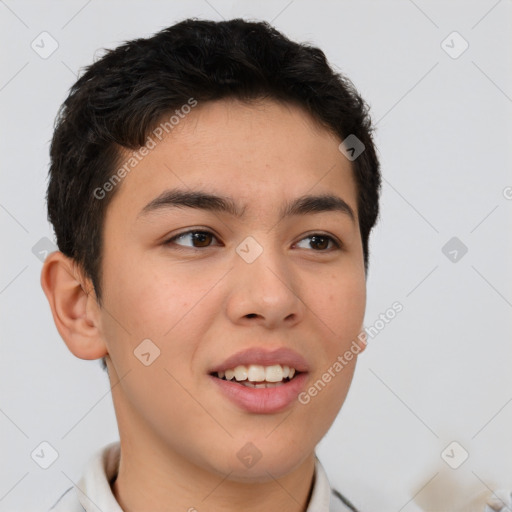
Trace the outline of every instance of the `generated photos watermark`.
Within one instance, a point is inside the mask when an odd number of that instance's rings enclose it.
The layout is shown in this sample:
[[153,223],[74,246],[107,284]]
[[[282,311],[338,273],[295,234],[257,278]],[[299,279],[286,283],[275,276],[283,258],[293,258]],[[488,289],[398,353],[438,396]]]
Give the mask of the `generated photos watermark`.
[[361,345],[367,345],[368,336],[373,339],[377,335],[403,310],[403,306],[400,302],[396,301],[385,312],[380,314],[378,319],[370,326],[365,328],[357,337],[357,339],[352,341],[350,348],[343,353],[339,355],[329,368],[327,368],[320,378],[305,391],[298,394],[298,400],[301,404],[306,405],[316,396],[353,360],[354,356],[358,355],[362,350]]

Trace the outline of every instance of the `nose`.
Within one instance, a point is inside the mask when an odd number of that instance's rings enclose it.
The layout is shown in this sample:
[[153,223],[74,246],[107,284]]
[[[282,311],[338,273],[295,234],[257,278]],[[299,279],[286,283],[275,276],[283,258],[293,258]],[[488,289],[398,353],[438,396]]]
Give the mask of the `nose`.
[[303,319],[306,307],[300,296],[299,283],[298,277],[291,266],[286,261],[287,256],[269,248],[265,248],[255,260],[249,263],[237,255],[235,257],[235,266],[230,275],[232,285],[227,306],[227,313],[232,322],[241,325],[258,325],[270,329],[281,327],[292,327]]

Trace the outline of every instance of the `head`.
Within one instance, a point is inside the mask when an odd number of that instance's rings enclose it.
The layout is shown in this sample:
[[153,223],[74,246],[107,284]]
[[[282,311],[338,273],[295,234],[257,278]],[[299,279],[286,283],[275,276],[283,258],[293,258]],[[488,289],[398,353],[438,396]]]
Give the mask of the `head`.
[[[347,78],[333,71],[321,50],[291,41],[267,24],[237,20],[219,22],[187,20],[159,32],[151,38],[134,40],[110,51],[84,71],[60,109],[51,146],[51,163],[47,196],[49,219],[54,226],[59,252],[47,257],[41,279],[61,336],[75,356],[107,362],[110,378],[119,383],[113,396],[117,415],[145,430],[148,426],[162,443],[204,468],[224,472],[215,450],[233,452],[230,464],[236,463],[236,449],[250,441],[262,451],[270,466],[283,474],[299,463],[306,450],[282,461],[270,445],[292,439],[283,451],[316,445],[334,419],[348,392],[356,358],[348,362],[308,403],[294,404],[293,435],[265,437],[276,423],[275,414],[248,415],[220,397],[210,384],[211,370],[229,356],[245,348],[286,346],[299,352],[308,362],[308,386],[318,380],[355,342],[360,348],[369,257],[369,235],[378,218],[380,175],[367,105]],[[232,432],[214,446],[184,419],[199,415],[207,422],[224,417]],[[357,138],[365,149],[353,160],[338,148],[348,136]],[[141,351],[150,352],[151,365],[141,363]],[[207,415],[196,403],[212,403]],[[179,410],[179,436],[177,419],[169,409]],[[311,429],[303,441],[305,421]],[[149,403],[147,393],[158,394]]]

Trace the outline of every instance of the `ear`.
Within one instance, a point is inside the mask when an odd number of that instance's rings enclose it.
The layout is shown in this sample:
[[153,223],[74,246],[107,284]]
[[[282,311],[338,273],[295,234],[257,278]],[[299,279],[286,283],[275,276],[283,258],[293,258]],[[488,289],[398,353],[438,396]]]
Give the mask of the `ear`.
[[84,278],[75,261],[67,257],[62,253],[57,251],[48,255],[43,265],[41,273],[41,285],[49,303],[57,330],[69,349],[76,357],[87,360],[98,359],[108,354],[106,345],[101,334],[100,309],[90,280]]

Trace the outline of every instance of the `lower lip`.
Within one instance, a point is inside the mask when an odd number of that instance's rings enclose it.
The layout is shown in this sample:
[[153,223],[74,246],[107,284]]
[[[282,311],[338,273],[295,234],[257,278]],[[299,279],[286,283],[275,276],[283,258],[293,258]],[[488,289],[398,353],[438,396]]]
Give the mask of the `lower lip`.
[[232,381],[223,380],[213,376],[209,376],[219,388],[224,395],[241,408],[248,412],[261,414],[276,413],[285,409],[297,400],[298,394],[304,389],[307,377],[307,373],[301,373],[296,375],[293,379],[279,386],[270,388],[253,388],[242,385]]

